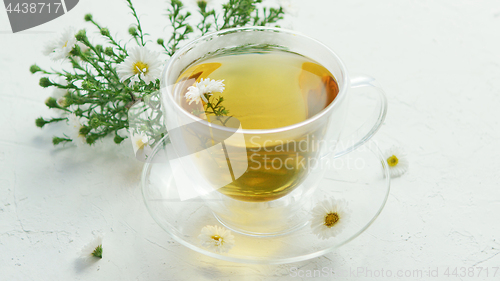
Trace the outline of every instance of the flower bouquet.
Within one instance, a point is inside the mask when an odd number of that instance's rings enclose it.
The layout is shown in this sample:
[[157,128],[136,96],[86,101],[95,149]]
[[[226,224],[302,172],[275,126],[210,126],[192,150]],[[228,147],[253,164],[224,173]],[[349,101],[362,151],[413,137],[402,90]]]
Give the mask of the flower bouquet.
[[125,0],[135,21],[128,30],[129,40],[117,40],[106,27],[96,21],[91,14],[85,15],[84,20],[96,28],[105,40],[106,44],[94,44],[92,38],[88,38],[86,29],[77,30],[69,28],[62,33],[59,39],[49,43],[44,49],[44,53],[55,61],[68,63],[59,70],[54,69],[46,70],[35,64],[30,67],[31,73],[42,73],[39,86],[53,89],[52,95],[46,99],[45,104],[59,113],[57,117],[48,118],[40,117],[36,119],[36,125],[41,128],[48,124],[63,122],[68,124],[67,131],[62,136],[53,136],[53,145],[69,143],[94,145],[98,140],[111,136],[117,145],[130,136],[135,151],[155,145],[165,134],[166,130],[161,120],[160,104],[156,94],[160,87],[160,76],[164,62],[178,50],[186,40],[214,31],[230,28],[250,25],[263,26],[274,24],[284,17],[283,7],[270,7],[262,5],[262,0],[231,0],[219,7],[214,7],[205,0],[196,1],[197,11],[188,11],[181,0],[173,0],[167,1],[166,23],[171,32],[169,38],[156,38],[152,41],[153,37],[142,28],[139,15],[131,0]]

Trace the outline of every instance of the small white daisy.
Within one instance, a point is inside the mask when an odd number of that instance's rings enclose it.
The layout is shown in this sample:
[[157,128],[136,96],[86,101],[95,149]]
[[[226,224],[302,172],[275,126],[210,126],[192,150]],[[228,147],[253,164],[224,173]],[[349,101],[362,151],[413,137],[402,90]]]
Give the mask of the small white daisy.
[[81,251],[81,257],[86,258],[92,257],[92,256],[100,258],[102,258],[103,249],[102,247],[102,243],[104,235],[104,234],[100,233],[96,235],[95,234],[93,240],[83,247]]
[[43,53],[49,57],[54,60],[59,60],[64,59],[68,57],[70,52],[73,48],[77,42],[75,35],[76,33],[73,27],[65,29],[65,30],[58,39],[48,43],[44,48]]
[[202,246],[219,253],[223,253],[227,252],[234,246],[235,242],[234,237],[231,233],[231,231],[225,228],[214,225],[215,226],[206,226],[202,228],[201,233],[198,237],[201,240]]
[[80,118],[78,117],[73,113],[68,116],[68,124],[70,128],[70,132],[69,135],[68,135],[77,146],[81,146],[87,143],[86,142],[85,136],[80,133],[80,131],[83,126],[83,125]]
[[350,212],[347,201],[343,199],[337,200],[333,198],[329,198],[331,199],[326,199],[320,202],[312,209],[312,213],[311,226],[313,233],[317,235],[320,239],[327,239],[331,237],[334,237],[341,233],[346,226],[350,218]]
[[136,152],[145,148],[146,146],[151,145],[154,140],[150,140],[148,136],[141,132],[141,134],[135,134],[131,132],[130,135],[132,143],[133,148],[135,152]]
[[403,149],[399,147],[393,146],[384,154],[384,158],[385,158],[389,167],[389,170],[392,178],[395,178],[400,176],[406,172],[408,170],[409,166],[409,162],[407,158],[407,156]]
[[161,63],[159,59],[160,54],[149,50],[144,47],[135,47],[130,50],[128,56],[117,68],[117,72],[119,76],[121,81],[131,78],[130,82],[138,82],[142,79],[147,84],[159,78],[161,73]]
[[199,82],[196,83],[196,87],[204,94],[205,93],[210,93],[217,92],[221,93],[225,90],[224,80],[213,80],[209,78],[203,79],[202,77]]
[[198,104],[202,98],[204,102],[208,102],[203,94],[208,94],[210,95],[217,92],[221,93],[225,90],[224,80],[214,80],[207,78],[205,79],[201,78],[199,83],[198,81],[195,85],[188,88],[188,91],[185,96],[190,105],[194,100]]

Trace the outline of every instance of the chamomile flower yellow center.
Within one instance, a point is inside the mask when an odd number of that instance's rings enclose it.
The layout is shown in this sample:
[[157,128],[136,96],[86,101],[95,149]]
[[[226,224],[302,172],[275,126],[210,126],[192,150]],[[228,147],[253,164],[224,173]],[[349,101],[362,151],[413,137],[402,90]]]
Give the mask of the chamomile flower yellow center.
[[54,60],[60,60],[65,59],[70,56],[70,52],[77,43],[76,39],[75,34],[76,33],[74,29],[70,27],[63,32],[58,39],[48,42],[44,49],[44,54],[48,56]]
[[220,241],[221,239],[222,238],[218,235],[213,235],[211,238],[217,241]]
[[145,144],[142,138],[141,138],[137,140],[136,143],[137,147],[140,149],[144,148]]
[[329,213],[325,216],[325,220],[324,225],[330,228],[331,227],[335,225],[339,220],[340,218],[338,214],[336,213]]
[[147,73],[149,65],[143,62],[139,61],[133,65],[133,70],[134,74]]
[[387,160],[387,162],[390,167],[394,167],[398,164],[399,160],[395,155],[390,156]]
[[129,80],[129,83],[137,83],[142,81],[148,84],[155,81],[160,77],[161,71],[161,63],[159,59],[160,54],[149,50],[144,47],[135,47],[128,50],[128,55],[126,59],[121,63],[117,66],[116,70],[121,82]]

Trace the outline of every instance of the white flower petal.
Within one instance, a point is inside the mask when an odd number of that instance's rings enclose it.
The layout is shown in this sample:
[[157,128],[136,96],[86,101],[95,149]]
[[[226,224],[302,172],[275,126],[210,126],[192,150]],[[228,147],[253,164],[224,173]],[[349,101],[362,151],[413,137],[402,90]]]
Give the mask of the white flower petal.
[[86,144],[86,140],[84,136],[80,134],[80,130],[83,126],[83,125],[80,118],[78,117],[73,113],[68,116],[68,123],[70,130],[69,134],[68,135],[73,141],[77,146],[81,146],[85,144]]
[[133,145],[134,152],[136,152],[143,149],[147,146],[151,144],[154,140],[150,140],[148,136],[141,132],[140,134],[136,134],[132,132],[130,132],[130,136],[132,143],[132,147]]
[[[348,203],[343,199],[337,200],[333,198],[329,199],[326,199],[318,203],[312,210],[311,226],[312,232],[322,239],[326,239],[337,236],[339,234],[344,230],[348,223],[350,218],[350,211],[348,208]],[[338,215],[339,219],[333,226],[329,227],[325,224],[325,220],[326,216],[331,213],[335,213]]]
[[69,27],[64,30],[64,31],[57,40],[54,40],[46,44],[44,48],[43,53],[49,57],[54,60],[59,60],[64,59],[68,57],[70,52],[73,48],[77,42],[75,35],[76,33],[75,28]]
[[61,107],[66,107],[66,98],[64,97],[59,97],[58,99],[57,97],[56,103]]
[[221,93],[225,90],[225,86],[223,82],[225,80],[213,80],[209,78],[204,79],[202,77],[199,82],[195,83],[195,85],[188,87],[188,91],[185,96],[190,105],[194,100],[198,104],[202,99],[204,102],[208,102],[204,95],[206,94]]
[[[220,227],[215,225],[213,226],[208,225],[202,228],[201,233],[198,237],[201,241],[202,246],[211,250],[215,252],[222,253],[228,252],[232,248],[234,247],[235,243],[234,237],[231,233],[231,231],[224,228],[225,227]],[[215,236],[219,239],[214,239]]]
[[81,249],[81,257],[86,258],[90,257],[93,255],[92,254],[98,246],[102,246],[104,235],[103,233],[98,233],[98,234],[93,236],[95,237],[87,244]]
[[400,147],[394,146],[387,150],[384,154],[384,159],[388,160],[390,157],[394,156],[398,159],[398,163],[394,166],[389,165],[389,169],[391,176],[391,178],[395,178],[400,176],[407,172],[407,171],[409,167],[409,163],[406,152]]
[[191,87],[188,87],[188,91],[185,95],[186,98],[190,105],[193,101],[195,101],[197,105],[201,100],[201,96],[200,91],[197,87],[193,86],[189,86]]
[[[121,64],[117,66],[117,72],[120,78],[120,81],[123,81],[129,78],[131,83],[139,82],[142,79],[147,84],[155,81],[160,77],[161,73],[161,63],[159,60],[160,55],[156,52],[151,51],[144,47],[136,47],[131,49],[130,49],[128,57]],[[137,67],[138,62],[141,66],[141,69]]]

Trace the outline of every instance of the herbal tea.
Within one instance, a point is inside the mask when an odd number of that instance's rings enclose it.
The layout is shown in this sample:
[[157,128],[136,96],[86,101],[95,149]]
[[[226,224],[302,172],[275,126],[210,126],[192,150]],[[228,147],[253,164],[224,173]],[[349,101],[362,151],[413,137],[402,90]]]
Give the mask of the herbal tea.
[[[320,112],[334,100],[339,90],[336,80],[330,72],[318,63],[298,54],[282,51],[267,51],[214,56],[198,62],[186,69],[178,78],[180,90],[186,98],[181,98],[181,106],[189,112],[200,117],[206,117],[209,122],[216,120],[215,115],[227,115],[237,118],[241,123],[242,129],[272,129],[292,125],[303,121]],[[245,135],[247,153],[243,155],[231,155],[231,164],[248,164],[248,168],[244,174],[227,185],[218,189],[221,193],[236,199],[246,201],[267,201],[279,198],[289,193],[303,181],[308,171],[307,159],[316,155],[317,147],[311,144],[314,139],[323,139],[324,128],[294,136],[274,134],[273,136]],[[213,165],[227,165],[229,161],[226,152],[222,151],[217,155],[213,155],[208,159],[199,159],[205,175],[209,181],[221,176],[210,172]],[[202,95],[203,88],[211,94]],[[196,101],[197,94],[201,97]]]

